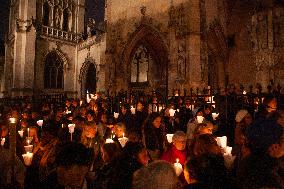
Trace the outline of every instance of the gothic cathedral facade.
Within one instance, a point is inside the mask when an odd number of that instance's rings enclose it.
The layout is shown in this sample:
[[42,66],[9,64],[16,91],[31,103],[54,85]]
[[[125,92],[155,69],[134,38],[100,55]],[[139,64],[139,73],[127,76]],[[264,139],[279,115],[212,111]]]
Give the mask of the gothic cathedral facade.
[[265,85],[272,84],[284,85],[284,65],[283,61],[284,51],[284,9],[283,4],[273,0],[254,1],[226,0],[105,0],[104,32],[99,32],[95,35],[91,34],[92,27],[97,24],[93,20],[85,18],[85,0],[12,0],[11,6],[9,34],[6,43],[4,78],[2,80],[2,91],[5,96],[15,96],[35,94],[67,93],[71,97],[83,97],[87,90],[98,91],[113,94],[121,90],[150,92],[154,90],[166,94],[179,88],[183,93],[184,89],[210,87],[214,89],[223,88],[230,84],[238,85],[242,83],[246,86],[258,83]]

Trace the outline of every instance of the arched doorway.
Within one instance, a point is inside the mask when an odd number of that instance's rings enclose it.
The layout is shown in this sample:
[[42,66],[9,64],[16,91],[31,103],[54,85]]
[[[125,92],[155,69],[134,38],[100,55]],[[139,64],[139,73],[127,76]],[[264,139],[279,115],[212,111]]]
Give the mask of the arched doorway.
[[128,83],[128,89],[135,91],[140,91],[149,92],[155,90],[163,94],[163,95],[167,95],[168,87],[168,64],[169,60],[168,55],[168,49],[164,41],[165,41],[160,35],[158,31],[151,27],[146,25],[141,25],[133,34],[126,46],[124,50],[123,63],[127,63]]
[[97,68],[95,62],[92,58],[86,58],[86,59],[82,66],[80,70],[79,81],[81,90],[80,88],[80,91],[81,97],[85,97],[87,93],[87,90],[89,93],[93,93],[96,92],[97,88]]
[[95,81],[97,81],[96,72],[96,68],[94,64],[89,64],[88,71],[87,69],[86,77],[85,88],[86,92],[88,91],[90,93],[95,93],[96,91],[96,86],[97,82]]

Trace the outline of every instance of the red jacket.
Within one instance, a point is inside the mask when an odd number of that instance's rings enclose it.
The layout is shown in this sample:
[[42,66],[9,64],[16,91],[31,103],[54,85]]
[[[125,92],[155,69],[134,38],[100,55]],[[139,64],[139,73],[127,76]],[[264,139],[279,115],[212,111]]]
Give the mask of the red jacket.
[[176,163],[176,159],[179,159],[179,163],[183,166],[185,162],[187,157],[187,153],[186,150],[181,151],[176,149],[177,148],[173,145],[165,152],[164,152],[161,158],[161,159],[173,164],[174,163]]

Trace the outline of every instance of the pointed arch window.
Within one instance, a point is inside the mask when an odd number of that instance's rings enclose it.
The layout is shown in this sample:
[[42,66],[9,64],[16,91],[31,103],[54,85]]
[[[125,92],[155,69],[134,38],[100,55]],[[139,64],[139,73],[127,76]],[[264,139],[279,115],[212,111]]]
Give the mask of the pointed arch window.
[[63,62],[59,56],[56,52],[52,52],[47,55],[44,70],[44,88],[47,89],[63,89],[64,80],[63,69]]
[[143,83],[148,82],[148,77],[149,63],[151,60],[152,59],[150,54],[148,50],[144,45],[140,45],[136,50],[133,56],[131,63],[131,82],[134,83]]
[[68,31],[72,29],[70,27],[71,17],[70,19],[71,15],[70,11],[66,8],[65,10],[64,8],[63,15],[63,29],[64,31]]
[[45,2],[43,6],[43,25],[45,26],[49,26],[49,18],[50,10],[48,2]]

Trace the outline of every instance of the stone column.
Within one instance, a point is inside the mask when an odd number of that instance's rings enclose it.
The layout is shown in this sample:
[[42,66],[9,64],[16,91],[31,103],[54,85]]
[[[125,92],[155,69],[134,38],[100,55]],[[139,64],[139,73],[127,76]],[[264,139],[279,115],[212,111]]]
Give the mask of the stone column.
[[201,83],[201,45],[200,26],[201,22],[200,13],[200,0],[193,0],[189,2],[189,6],[190,8],[189,12],[191,20],[190,27],[190,34],[187,40],[189,55],[189,64],[188,62],[187,67],[190,83],[190,87],[198,87]]
[[33,93],[34,81],[34,72],[35,50],[35,44],[36,34],[35,29],[32,25],[32,21],[31,18],[34,17],[35,19],[36,11],[36,0],[21,0],[19,4],[19,17],[17,20],[17,32],[15,33],[14,52],[13,72],[12,87],[12,96],[30,95]]

